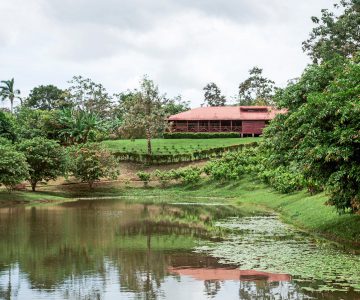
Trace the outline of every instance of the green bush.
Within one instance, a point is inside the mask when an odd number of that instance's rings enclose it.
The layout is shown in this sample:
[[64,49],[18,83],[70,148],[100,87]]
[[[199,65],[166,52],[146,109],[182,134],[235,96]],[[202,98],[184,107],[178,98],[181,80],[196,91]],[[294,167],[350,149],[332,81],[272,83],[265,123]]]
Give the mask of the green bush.
[[107,178],[111,180],[116,180],[119,174],[118,165],[118,160],[106,149],[97,143],[89,143],[77,146],[73,146],[69,151],[70,159],[70,164],[69,169],[76,179],[77,178],[83,182],[87,182],[90,188],[92,188],[95,181],[100,181],[101,178]]
[[240,138],[240,133],[238,132],[227,132],[209,133],[203,132],[205,133],[199,132],[200,133],[188,132],[165,132],[163,136],[165,140],[166,139],[201,139],[222,138]]
[[149,180],[150,182],[151,174],[146,172],[140,171],[135,174],[139,177],[139,178],[142,182],[143,181],[145,187],[148,186]]
[[207,163],[204,168],[204,172],[208,175],[214,180],[219,181],[227,181],[240,179],[240,178],[244,173],[248,173],[252,170],[253,166],[252,165],[257,163],[255,157],[257,152],[257,148],[248,148],[241,151],[231,152],[226,152],[222,157],[218,159],[214,159]]
[[154,173],[155,177],[159,180],[162,186],[164,187],[168,184],[170,180],[174,179],[173,176],[173,172],[171,171],[164,171],[156,170]]
[[1,144],[0,147],[0,184],[4,185],[10,192],[15,186],[15,185],[20,183],[27,178],[29,174],[28,171],[29,167],[26,161],[24,154],[16,151],[11,145],[7,145]]
[[172,176],[181,179],[182,183],[187,184],[195,184],[199,182],[201,178],[202,171],[203,170],[197,167],[188,167],[190,168],[185,168],[174,171]]

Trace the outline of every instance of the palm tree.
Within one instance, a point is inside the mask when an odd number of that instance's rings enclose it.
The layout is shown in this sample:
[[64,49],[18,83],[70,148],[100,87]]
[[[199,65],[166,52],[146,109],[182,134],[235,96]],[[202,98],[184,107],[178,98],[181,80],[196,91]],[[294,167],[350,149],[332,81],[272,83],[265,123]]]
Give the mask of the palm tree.
[[14,89],[14,78],[10,79],[12,80],[5,80],[0,82],[0,83],[4,85],[0,86],[0,96],[3,101],[7,99],[11,100],[10,101],[11,107],[11,112],[13,112],[13,103],[16,98],[21,100],[20,96],[20,90],[18,89]]

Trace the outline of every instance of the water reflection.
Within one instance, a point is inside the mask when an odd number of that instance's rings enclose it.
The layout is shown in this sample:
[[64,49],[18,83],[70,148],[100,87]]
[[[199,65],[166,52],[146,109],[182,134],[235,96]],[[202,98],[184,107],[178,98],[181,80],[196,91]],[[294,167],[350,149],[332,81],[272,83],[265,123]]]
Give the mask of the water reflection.
[[217,259],[191,251],[200,239],[220,240],[224,232],[211,226],[216,220],[242,214],[233,207],[221,206],[201,206],[132,204],[111,200],[103,201],[78,201],[55,206],[34,207],[30,208],[18,207],[0,209],[0,299],[185,299],[307,299],[310,294],[302,292],[299,285],[292,282],[288,275],[249,271],[241,271],[234,266],[220,264]]

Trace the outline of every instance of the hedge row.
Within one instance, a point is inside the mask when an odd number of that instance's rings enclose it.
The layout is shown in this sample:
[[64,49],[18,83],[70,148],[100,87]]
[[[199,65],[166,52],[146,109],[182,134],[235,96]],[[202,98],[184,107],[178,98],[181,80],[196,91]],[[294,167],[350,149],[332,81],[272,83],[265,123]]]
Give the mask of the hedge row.
[[162,164],[182,162],[188,162],[217,157],[220,157],[223,153],[228,152],[237,151],[249,147],[253,147],[257,145],[257,142],[253,143],[234,145],[201,150],[192,153],[180,154],[153,154],[151,155],[131,152],[127,152],[117,151],[112,153],[121,161],[127,161],[144,163],[153,164]]
[[201,139],[222,138],[239,138],[241,133],[237,132],[217,132],[213,133],[205,132],[201,132],[197,133],[193,132],[165,132],[164,135],[164,139]]

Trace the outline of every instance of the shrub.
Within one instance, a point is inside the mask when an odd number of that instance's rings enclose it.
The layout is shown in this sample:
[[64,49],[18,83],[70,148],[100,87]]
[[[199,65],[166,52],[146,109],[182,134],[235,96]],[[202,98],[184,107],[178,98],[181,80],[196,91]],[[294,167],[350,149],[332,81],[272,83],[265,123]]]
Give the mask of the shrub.
[[172,171],[166,172],[168,171],[163,171],[157,170],[153,173],[160,182],[163,187],[165,187],[168,183],[169,181],[173,179],[173,173]]
[[75,177],[83,182],[87,182],[90,188],[94,188],[93,187],[94,182],[98,181],[102,178],[106,178],[110,180],[116,180],[119,174],[118,165],[118,160],[107,150],[97,143],[88,143],[83,145],[75,146],[70,149],[71,165],[70,163],[69,169]]
[[218,159],[214,159],[207,163],[204,168],[204,172],[208,175],[214,180],[219,181],[225,181],[236,180],[240,178],[244,173],[248,173],[252,170],[253,166],[252,165],[257,163],[255,156],[256,156],[257,150],[256,148],[246,148],[241,151],[231,152],[224,153],[222,157]]
[[303,178],[301,174],[297,171],[281,166],[276,169],[265,171],[265,175],[269,184],[276,190],[282,193],[289,193],[293,192],[302,188]]
[[185,168],[178,170],[173,173],[173,176],[176,178],[180,178],[183,183],[186,184],[195,184],[199,182],[201,178],[202,171],[203,170],[197,167],[188,167],[190,168]]
[[37,183],[40,181],[45,180],[45,181],[54,180],[59,176],[64,174],[65,168],[65,154],[62,147],[58,145],[55,141],[40,137],[37,137],[32,139],[23,141],[17,145],[18,150],[24,154],[29,165],[29,174],[28,179],[31,185],[33,191],[35,191]]
[[135,174],[139,177],[139,178],[142,182],[143,181],[145,187],[147,187],[150,180],[151,174],[146,172],[140,171]]
[[26,161],[24,154],[16,151],[13,147],[9,145],[5,145],[1,144],[0,147],[0,184],[4,185],[10,192],[14,187],[15,185],[20,183],[27,178],[29,174],[28,171],[29,167]]
[[166,139],[201,139],[222,138],[240,138],[240,134],[237,132],[228,132],[208,133],[204,132],[206,133],[182,132],[165,132],[163,136]]

